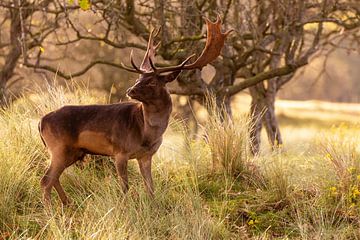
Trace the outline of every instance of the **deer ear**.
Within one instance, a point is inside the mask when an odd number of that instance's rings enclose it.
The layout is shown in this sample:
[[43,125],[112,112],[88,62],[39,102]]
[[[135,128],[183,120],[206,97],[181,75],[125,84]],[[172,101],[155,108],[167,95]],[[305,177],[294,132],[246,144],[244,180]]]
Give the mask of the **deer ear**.
[[168,83],[173,81],[176,80],[176,79],[179,75],[181,72],[181,70],[177,71],[176,71],[169,74],[168,75],[164,75],[162,81],[163,79],[164,83]]

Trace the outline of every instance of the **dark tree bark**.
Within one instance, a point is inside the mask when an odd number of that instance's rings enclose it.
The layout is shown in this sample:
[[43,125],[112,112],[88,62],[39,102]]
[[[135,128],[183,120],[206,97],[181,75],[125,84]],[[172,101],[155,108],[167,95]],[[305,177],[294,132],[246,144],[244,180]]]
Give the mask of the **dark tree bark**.
[[265,104],[266,110],[265,108],[265,113],[263,117],[263,123],[265,126],[269,142],[271,145],[273,149],[275,149],[281,145],[283,144],[283,143],[279,126],[277,118],[275,112],[275,102],[276,92],[272,92],[268,91],[266,93]]
[[[216,71],[214,78],[210,81],[209,87],[213,94],[215,98],[216,104],[216,109],[218,113],[220,113],[221,120],[229,119],[230,120],[232,119],[231,98],[233,96],[226,93],[228,92],[218,91],[219,87],[223,88],[227,86],[232,86],[235,81],[235,75],[234,68],[232,60],[227,58],[223,58],[222,60],[218,59],[218,60],[214,62],[213,66],[215,67]],[[223,51],[224,55],[228,54],[229,50],[229,46],[224,46]]]
[[17,64],[17,62],[21,55],[21,51],[20,47],[16,46],[13,47],[13,48],[7,56],[5,62],[5,64],[3,68],[0,72],[0,106],[3,107],[9,99],[7,94],[6,87],[7,84],[14,74],[14,70]]
[[20,57],[22,53],[21,46],[21,25],[20,12],[16,9],[12,9],[10,12],[11,23],[10,26],[10,36],[11,48],[5,58],[5,63],[0,73],[0,106],[4,106],[8,100],[8,97],[6,93],[6,86],[9,80],[13,77],[15,68]]
[[251,152],[255,155],[259,153],[261,141],[262,119],[263,113],[264,115],[265,103],[265,94],[262,83],[261,83],[257,85],[249,88],[252,99],[250,109],[250,113],[251,117],[250,120],[250,144]]
[[251,119],[250,130],[251,146],[251,150],[254,155],[259,153],[261,141],[261,132],[263,124],[267,133],[268,139],[272,149],[276,149],[279,145],[283,144],[280,130],[277,118],[275,112],[275,99],[277,91],[276,90],[272,91],[270,85],[266,90],[263,83],[257,85],[249,88],[252,99],[251,106]]

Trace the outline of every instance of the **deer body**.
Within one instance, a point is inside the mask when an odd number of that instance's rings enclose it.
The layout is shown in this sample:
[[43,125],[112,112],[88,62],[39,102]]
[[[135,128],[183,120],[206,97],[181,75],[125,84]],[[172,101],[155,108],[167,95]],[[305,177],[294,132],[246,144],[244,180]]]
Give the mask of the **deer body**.
[[[167,127],[172,108],[171,98],[164,85],[161,90],[162,94],[156,101],[151,103],[129,102],[105,105],[67,106],[61,108],[44,116],[41,120],[39,126],[41,136],[51,155],[52,160],[52,164],[45,175],[42,179],[41,184],[45,191],[44,197],[46,201],[50,201],[50,197],[51,185],[56,188],[63,203],[67,204],[68,200],[57,179],[60,174],[68,167],[77,161],[82,160],[86,154],[94,154],[114,157],[117,171],[122,181],[124,192],[128,189],[126,168],[128,159],[136,158],[139,163],[140,169],[144,178],[146,188],[149,194],[153,194],[153,185],[151,175],[149,173],[152,155],[158,150],[162,142],[162,136]],[[51,182],[56,180],[55,184]]]
[[67,148],[72,148],[81,154],[89,153],[108,156],[113,156],[120,152],[128,154],[130,158],[137,158],[148,152],[156,151],[161,142],[163,134],[167,127],[171,111],[171,107],[155,113],[148,110],[142,103],[128,102],[106,105],[66,106],[59,109],[44,116],[41,121],[40,126],[41,135],[47,146],[51,148],[51,141],[58,145],[60,141],[65,144]]
[[214,24],[207,20],[208,34],[206,45],[200,57],[191,64],[186,64],[191,57],[187,58],[181,65],[159,69],[154,65],[153,60],[157,46],[154,45],[154,31],[150,34],[147,51],[139,69],[130,57],[133,68],[123,67],[132,72],[141,73],[134,86],[127,90],[127,96],[138,101],[104,105],[66,106],[44,116],[39,123],[39,129],[41,137],[51,156],[51,163],[44,176],[41,180],[41,185],[44,190],[44,202],[49,204],[52,186],[56,189],[63,204],[67,204],[69,201],[59,181],[60,176],[65,169],[77,161],[82,160],[86,154],[94,154],[110,156],[114,157],[116,169],[124,192],[128,190],[127,164],[128,160],[134,158],[138,160],[139,168],[144,180],[147,192],[152,196],[154,191],[151,173],[151,165],[152,157],[162,143],[162,137],[168,125],[172,107],[171,97],[166,87],[167,83],[175,80],[182,70],[201,68],[213,60],[219,55],[226,36],[230,31],[221,34],[221,22],[219,18]]

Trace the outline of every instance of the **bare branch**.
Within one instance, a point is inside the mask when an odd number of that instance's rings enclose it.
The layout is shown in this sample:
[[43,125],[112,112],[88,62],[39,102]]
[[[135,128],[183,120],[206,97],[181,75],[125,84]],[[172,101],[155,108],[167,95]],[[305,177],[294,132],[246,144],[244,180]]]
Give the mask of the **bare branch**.
[[276,77],[287,75],[295,71],[299,68],[307,64],[307,59],[304,58],[295,64],[291,65],[289,65],[275,69],[263,72],[260,73],[253,77],[248,78],[236,85],[225,87],[219,91],[225,95],[231,96],[247,88],[265,80],[270,79]]
[[81,70],[70,74],[68,74],[58,69],[51,66],[45,65],[40,65],[29,63],[24,63],[25,66],[36,69],[40,69],[48,71],[58,75],[59,76],[67,80],[80,76],[84,74],[96,65],[100,64],[101,65],[106,65],[111,66],[117,68],[126,70],[121,64],[117,64],[115,63],[102,60],[95,60],[91,62]]

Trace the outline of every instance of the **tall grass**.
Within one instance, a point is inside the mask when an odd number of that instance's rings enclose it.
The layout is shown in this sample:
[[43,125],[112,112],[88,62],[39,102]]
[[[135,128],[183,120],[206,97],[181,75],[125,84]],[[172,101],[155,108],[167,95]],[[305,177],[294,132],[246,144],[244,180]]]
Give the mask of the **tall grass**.
[[[0,238],[13,239],[33,237],[44,239],[121,239],[125,238],[136,239],[145,238],[200,239],[223,238],[230,234],[220,219],[212,216],[203,206],[203,202],[194,181],[194,168],[188,164],[176,165],[172,168],[162,164],[161,153],[154,162],[161,162],[155,166],[154,174],[157,187],[155,200],[149,199],[144,190],[142,180],[135,164],[131,161],[130,168],[130,183],[131,187],[128,194],[124,195],[120,190],[116,175],[110,158],[106,158],[102,167],[92,163],[87,164],[83,170],[74,166],[66,170],[61,179],[65,189],[74,202],[73,206],[63,209],[55,193],[53,195],[54,208],[48,211],[42,207],[39,181],[49,161],[48,156],[37,132],[37,124],[40,116],[65,104],[80,104],[103,103],[105,98],[98,98],[82,86],[70,85],[66,87],[50,87],[22,98],[0,113],[0,135],[2,140],[0,144]],[[184,147],[184,154],[191,150]]]
[[242,117],[235,122],[225,113],[224,107],[218,106],[217,107],[216,100],[213,96],[209,95],[207,97],[207,108],[211,116],[203,127],[204,137],[212,156],[213,171],[223,171],[226,175],[235,177],[248,171],[250,163],[249,139],[249,133],[248,131],[250,122],[247,117]]
[[[236,116],[232,121],[222,118],[215,109],[213,99],[208,99],[212,115],[202,127],[201,137],[196,139],[189,137],[182,122],[172,121],[164,137],[164,142],[154,159],[155,198],[151,199],[146,195],[136,162],[129,162],[130,191],[125,196],[121,191],[111,158],[90,157],[83,169],[73,166],[67,169],[60,180],[73,203],[70,207],[63,208],[54,191],[52,209],[45,209],[42,204],[39,181],[49,163],[48,154],[38,135],[37,122],[42,115],[65,104],[81,104],[106,103],[106,98],[93,93],[82,86],[70,84],[64,87],[52,87],[27,95],[0,112],[0,218],[0,239],[191,239],[270,239],[275,238],[328,239],[332,238],[341,239],[359,238],[360,180],[360,160],[359,139],[353,136],[360,133],[359,127],[341,126],[325,132],[325,136],[313,141],[310,150],[298,153],[299,146],[291,147],[272,153],[266,153],[255,158],[249,154],[248,118]],[[101,158],[102,164],[94,163]]]

